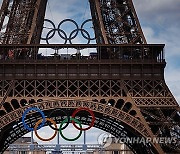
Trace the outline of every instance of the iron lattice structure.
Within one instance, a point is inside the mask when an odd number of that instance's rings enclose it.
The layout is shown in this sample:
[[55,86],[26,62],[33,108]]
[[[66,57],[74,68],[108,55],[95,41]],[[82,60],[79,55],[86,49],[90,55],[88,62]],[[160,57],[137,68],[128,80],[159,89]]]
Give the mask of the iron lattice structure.
[[[166,63],[164,57],[164,44],[147,44],[139,23],[133,4],[131,0],[89,0],[97,45],[57,45],[47,45],[39,44],[43,27],[43,23],[47,1],[43,0],[30,0],[26,1],[22,0],[4,0],[0,12],[0,28],[3,31],[5,19],[9,19],[7,24],[5,32],[1,32],[0,59],[0,98],[1,102],[0,107],[0,139],[1,143],[0,148],[1,153],[14,141],[29,131],[25,130],[21,121],[22,113],[29,107],[35,106],[43,110],[46,115],[51,111],[57,108],[61,108],[65,110],[70,114],[78,107],[87,107],[94,111],[96,117],[95,126],[112,134],[117,137],[125,136],[130,137],[171,137],[180,138],[180,109],[178,104],[165,83],[164,76],[164,70]],[[41,48],[48,48],[69,49],[80,50],[86,48],[97,48],[97,58],[83,58],[77,57],[70,59],[62,59],[58,57],[47,57],[39,58],[37,52]],[[137,144],[129,143],[128,146],[134,153],[142,154],[146,153],[150,154],[177,153],[180,151],[178,142],[175,143],[159,144],[151,142],[146,144]],[[28,116],[26,121],[31,127],[40,117],[40,115],[32,112]],[[84,124],[89,124],[91,117],[85,114],[81,114],[76,117]],[[66,117],[57,115],[53,118],[58,124]]]

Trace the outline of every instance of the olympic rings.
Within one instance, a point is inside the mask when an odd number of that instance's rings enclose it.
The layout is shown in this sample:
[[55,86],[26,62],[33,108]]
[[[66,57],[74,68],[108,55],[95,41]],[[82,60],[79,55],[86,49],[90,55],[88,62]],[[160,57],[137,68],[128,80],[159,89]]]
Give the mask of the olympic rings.
[[[32,107],[25,110],[22,116],[22,121],[24,128],[30,131],[35,131],[35,134],[40,140],[45,141],[49,141],[53,139],[56,135],[58,130],[62,137],[62,138],[68,141],[74,141],[78,139],[81,135],[83,130],[84,131],[90,129],[92,127],[93,127],[95,119],[94,113],[88,108],[86,108],[82,107],[77,109],[73,112],[71,117],[64,111],[60,109],[56,109],[49,114],[47,119],[44,114],[40,109],[35,107]],[[82,128],[81,122],[76,119],[75,120],[75,116],[79,111],[83,111],[82,110],[89,112],[92,117],[92,120],[90,126],[86,128]],[[30,128],[25,122],[25,118],[27,113],[32,110],[38,111],[41,115],[42,117],[42,119],[38,120],[35,124],[34,128]],[[78,136],[74,138],[68,138],[63,135],[62,130],[66,128],[70,122],[71,120],[75,128],[76,128],[81,131],[80,132]],[[45,124],[46,122],[55,132],[51,137],[46,139],[39,136],[37,132],[38,129],[42,128]],[[67,118],[64,119],[60,124],[59,130],[54,120],[50,119],[50,118],[55,111],[61,111],[67,115]],[[54,127],[49,124],[50,121],[54,126]],[[79,126],[79,127],[75,124],[76,122]],[[65,126],[62,125],[66,124],[65,125]]]
[[[65,22],[69,21],[73,23],[74,23],[74,24],[76,27],[76,29],[80,29],[79,28],[78,24],[73,20],[71,19],[66,19],[62,21],[61,21],[58,26],[58,29],[60,29],[60,26]],[[72,38],[70,37],[69,36],[68,40],[73,39],[78,35],[78,30]],[[59,36],[64,39],[67,39],[65,38],[64,38],[59,32]]]
[[[64,136],[62,132],[62,127],[64,123],[68,122],[68,120],[66,117],[65,121],[64,119],[60,125],[59,131],[63,139],[67,140],[68,141],[74,141],[78,139],[81,135],[82,134],[82,130],[80,130],[80,132],[78,136],[74,138],[70,139]],[[81,124],[77,119],[71,118],[69,119],[73,122],[74,122],[78,123],[81,129],[82,129],[82,125]]]
[[[57,112],[55,111],[60,111],[64,113],[65,113],[68,118],[67,117],[68,120],[65,126],[60,129],[63,130],[69,125],[70,119],[70,118],[66,112],[60,109],[56,109],[52,111],[48,116],[49,117],[51,117],[52,113]],[[49,126],[54,130],[60,131],[59,130],[58,128],[55,128],[48,123]]]
[[[92,22],[92,19],[87,19],[89,20],[84,21],[81,26],[81,29],[83,29],[84,25],[88,22]],[[87,38],[84,34],[82,30],[81,32],[82,36],[86,39],[88,40],[88,39],[93,40],[97,39],[95,37],[93,38],[89,37],[91,38]],[[89,34],[89,33],[88,32],[88,34]]]
[[[70,45],[71,43],[72,45],[72,40],[76,38],[78,35],[80,31],[83,38],[84,38],[88,41],[87,44],[91,44],[90,43],[91,40],[95,40],[97,38],[91,38],[90,34],[86,29],[85,31],[84,26],[87,22],[91,22],[93,20],[91,19],[85,20],[80,27],[80,29],[77,23],[73,20],[72,19],[68,19],[62,20],[59,24],[57,28],[56,27],[54,23],[50,20],[48,19],[43,20],[46,22],[49,22],[52,26],[53,27],[48,29],[50,29],[45,38],[41,37],[41,39],[46,41],[47,44],[49,44],[49,40],[53,38],[56,32],[58,32],[59,37],[64,40],[64,44],[67,44],[69,40]],[[75,29],[70,32],[69,37],[68,37],[66,32],[61,28],[63,23],[65,23],[66,22],[70,22],[74,24],[75,25]],[[43,27],[46,28],[48,27]]]
[[[57,29],[56,28],[55,24],[50,20],[48,19],[44,19],[44,23],[45,21],[50,23],[50,24],[54,27],[50,29],[54,30]],[[46,35],[46,38],[43,38],[41,37],[42,40],[47,40],[48,38],[48,40],[52,38],[55,34],[55,31],[53,31],[53,34],[52,35],[48,37]],[[45,26],[44,28],[46,28]]]
[[[42,119],[40,119],[35,125],[34,130],[37,137],[38,138],[43,141],[49,141],[53,139],[57,134],[57,130],[55,130],[55,132],[52,137],[45,139],[39,136],[37,132],[37,128],[38,126],[42,121]],[[56,125],[55,121],[51,120],[53,119],[46,118],[46,121],[50,121],[55,127],[55,129],[57,129],[57,125]]]
[[71,41],[73,37],[72,38],[72,34],[76,32],[76,33],[80,33],[78,32],[81,31],[81,33],[85,36],[83,32],[85,32],[86,33],[88,37],[85,37],[89,39],[87,39],[88,41],[87,45],[88,44],[90,43],[90,36],[88,32],[86,30],[82,29],[76,29],[74,30],[70,33],[70,35],[69,39],[70,37],[69,41],[71,45],[72,43],[72,41]]
[[93,127],[95,121],[95,117],[93,112],[87,108],[86,108],[80,107],[82,108],[79,108],[73,112],[72,117],[73,118],[75,118],[75,116],[79,111],[83,111],[84,110],[88,112],[89,112],[92,117],[92,120],[90,125],[88,126],[90,127],[84,128],[80,128],[76,126],[74,121],[72,121],[73,124],[75,128],[77,128],[79,130],[85,130],[83,131],[90,129],[92,127]]
[[45,121],[45,116],[43,112],[39,109],[34,107],[35,108],[32,107],[30,108],[29,108],[26,110],[25,111],[22,116],[22,122],[24,126],[24,128],[25,128],[30,131],[33,131],[34,129],[35,128],[30,128],[25,122],[25,118],[27,113],[32,110],[38,111],[42,116],[43,120],[41,124],[37,129],[39,129],[43,127],[45,123],[46,119]]
[[[58,33],[59,35],[61,31],[64,35],[65,40],[64,38],[65,41],[64,44],[67,44],[67,39],[68,41],[66,33],[62,30],[60,29],[53,29],[51,30],[47,33],[46,39],[45,39],[47,44],[49,44],[49,38],[50,40],[53,36],[54,37],[56,31],[58,31]],[[53,31],[53,33],[51,36],[50,34],[52,33]],[[50,35],[50,38],[49,36]]]

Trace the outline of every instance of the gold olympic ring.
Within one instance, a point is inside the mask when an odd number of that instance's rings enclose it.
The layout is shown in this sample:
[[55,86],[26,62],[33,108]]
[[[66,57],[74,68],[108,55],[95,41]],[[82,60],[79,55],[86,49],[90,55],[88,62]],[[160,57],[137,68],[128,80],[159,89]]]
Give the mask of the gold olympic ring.
[[[57,131],[56,129],[54,135],[51,137],[46,139],[39,136],[37,132],[38,125],[42,122],[42,119],[39,119],[41,120],[37,121],[34,127],[34,130],[37,137],[38,138],[43,141],[49,141],[53,139],[57,134]],[[57,130],[57,128],[57,126],[54,120],[47,118],[45,118],[45,120],[51,122],[54,126]]]

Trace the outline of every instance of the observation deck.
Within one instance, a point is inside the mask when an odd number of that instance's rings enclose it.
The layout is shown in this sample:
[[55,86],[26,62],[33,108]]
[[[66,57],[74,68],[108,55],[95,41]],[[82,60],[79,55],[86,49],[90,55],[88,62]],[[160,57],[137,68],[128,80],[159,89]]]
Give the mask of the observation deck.
[[[128,45],[125,44],[121,45],[82,45],[78,44],[72,45],[61,45],[55,44],[49,45],[42,44],[38,45],[0,45],[0,79],[9,79],[7,80],[16,79],[60,79],[92,79],[92,77],[99,79],[105,79],[134,78],[163,78],[164,74],[164,68],[166,64],[164,56],[164,44],[160,44]],[[54,52],[53,55],[47,55],[37,54],[40,52]]]

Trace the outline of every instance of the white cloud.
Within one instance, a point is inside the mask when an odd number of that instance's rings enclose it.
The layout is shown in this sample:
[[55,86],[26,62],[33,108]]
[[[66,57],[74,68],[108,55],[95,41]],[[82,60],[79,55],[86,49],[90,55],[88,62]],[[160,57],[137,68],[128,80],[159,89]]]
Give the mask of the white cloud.
[[83,20],[83,18],[88,17],[89,19],[90,15],[89,7],[86,7],[88,3],[88,0],[82,0],[84,1],[78,0],[66,0],[66,2],[62,3],[61,1],[57,0],[52,0],[48,2],[47,8],[46,17],[52,19],[56,24],[59,21],[61,21],[67,18],[71,18],[75,20]]
[[180,5],[180,1],[178,0],[144,0],[142,1],[138,0],[134,0],[135,7],[142,26],[145,35],[148,43],[162,43],[166,45],[165,48],[166,61],[167,63],[165,71],[165,78],[170,89],[174,95],[177,100],[180,101],[180,94],[179,90],[180,82],[180,72],[179,74],[180,69],[180,65],[179,61],[180,55],[180,29],[179,31],[180,23],[180,10],[179,12]]
[[[180,9],[180,1],[178,0],[135,0],[132,2],[134,2],[136,9],[140,18],[142,18],[143,22],[147,22],[149,24],[154,24],[150,22],[153,21],[157,23],[154,23],[160,25],[165,23],[174,25],[176,22],[173,21],[178,21],[180,18],[179,7]],[[170,21],[172,22],[169,22]]]

